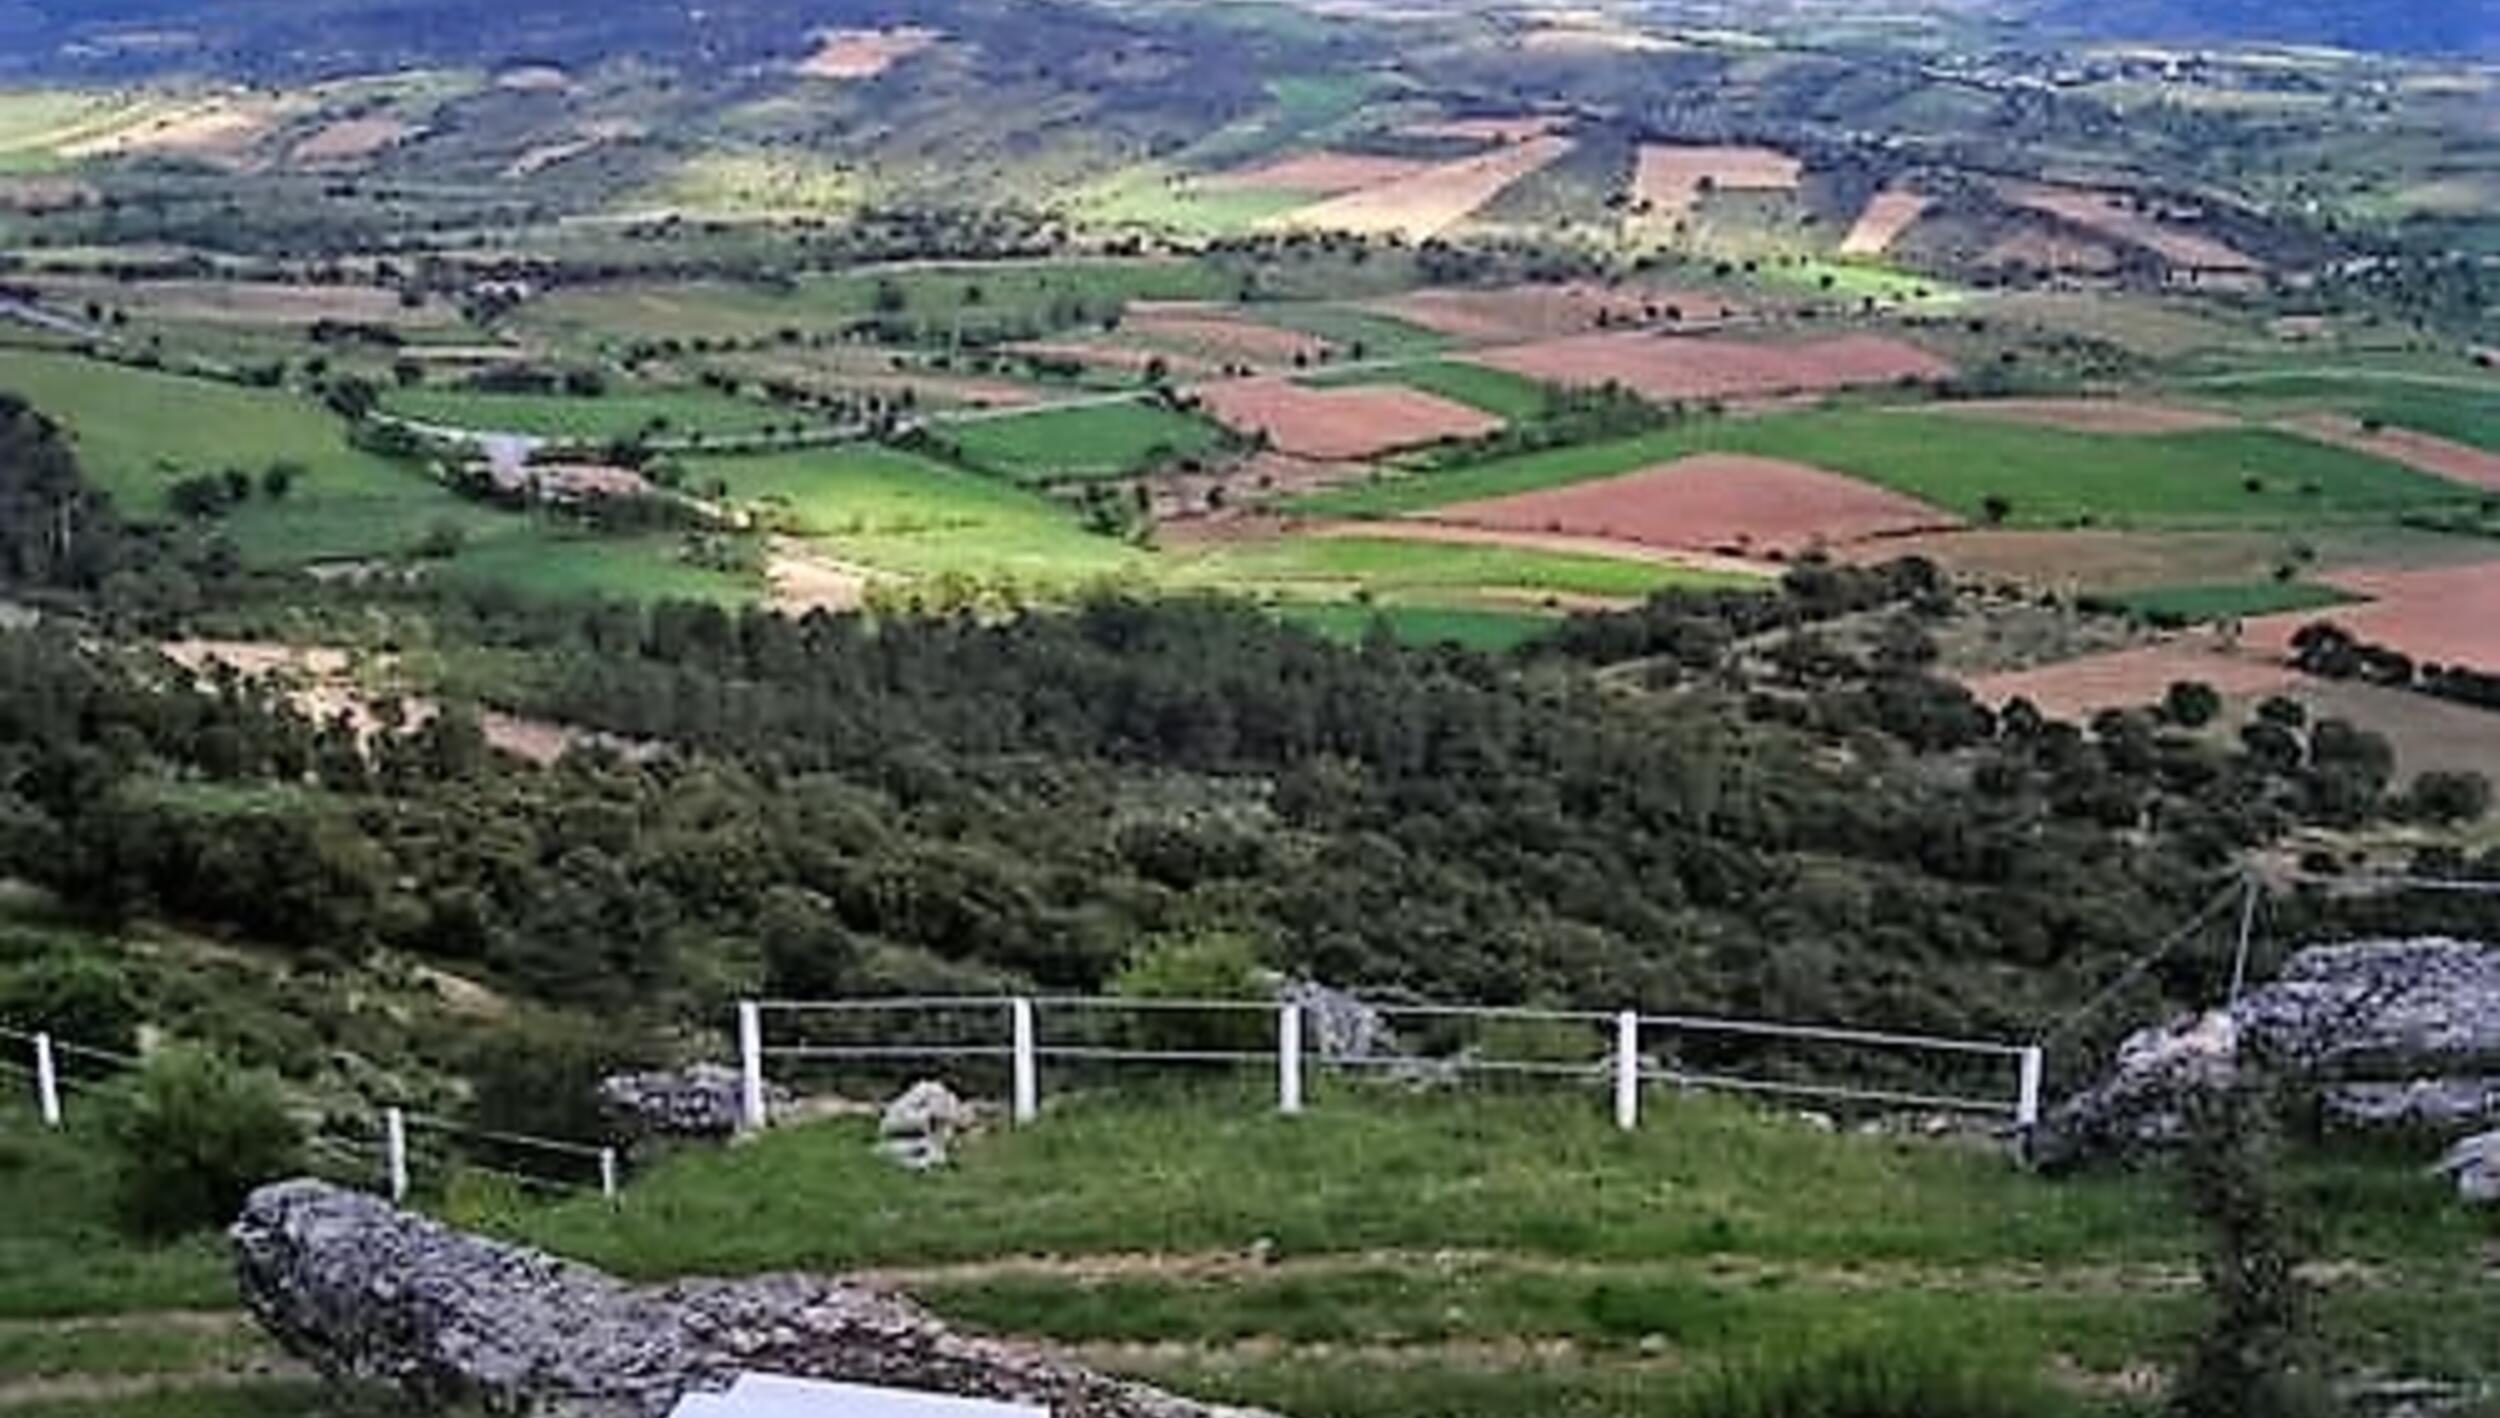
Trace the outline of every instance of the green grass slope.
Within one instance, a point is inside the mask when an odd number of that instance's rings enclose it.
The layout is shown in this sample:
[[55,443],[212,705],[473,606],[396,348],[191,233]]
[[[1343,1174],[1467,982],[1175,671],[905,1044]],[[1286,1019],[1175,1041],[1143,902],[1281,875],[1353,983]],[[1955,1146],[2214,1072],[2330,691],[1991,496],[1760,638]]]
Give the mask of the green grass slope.
[[1008,417],[983,418],[950,424],[944,432],[968,462],[1020,482],[1038,483],[1124,477],[1175,457],[1202,454],[1213,450],[1221,440],[1217,428],[1201,419],[1152,404],[1131,402],[1042,411]]

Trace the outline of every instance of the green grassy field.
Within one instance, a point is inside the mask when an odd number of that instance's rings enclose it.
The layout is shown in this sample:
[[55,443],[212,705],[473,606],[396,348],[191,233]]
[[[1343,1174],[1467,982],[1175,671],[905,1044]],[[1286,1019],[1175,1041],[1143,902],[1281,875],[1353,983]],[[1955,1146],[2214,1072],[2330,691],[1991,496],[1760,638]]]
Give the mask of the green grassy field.
[[1554,628],[1557,617],[1533,612],[1464,607],[1339,604],[1284,605],[1276,609],[1279,618],[1340,644],[1361,644],[1379,626],[1400,643],[1413,646],[1453,645],[1485,653],[1500,653],[1516,648]]
[[1149,164],[1125,171],[1086,194],[1079,207],[1088,220],[1104,224],[1145,226],[1186,235],[1205,237],[1241,235],[1255,230],[1264,222],[1320,199],[1316,195],[1286,191],[1218,188],[1180,174],[1165,164]]
[[247,562],[272,566],[406,551],[437,521],[449,521],[478,536],[506,529],[510,517],[464,501],[414,470],[348,447],[336,416],[290,394],[145,371],[63,355],[0,349],[0,388],[16,391],[71,430],[86,475],[134,520],[165,520],[167,489],[184,478],[238,468],[256,477],[273,462],[294,462],[306,471],[282,501],[259,494],[224,515],[221,524]]
[[569,440],[603,440],[645,433],[667,437],[696,432],[719,435],[748,434],[797,422],[805,416],[699,389],[623,389],[595,398],[487,393],[459,389],[418,387],[391,391],[382,403],[394,415],[437,426]]
[[554,598],[604,598],[634,600],[687,599],[732,603],[756,599],[764,590],[760,577],[707,568],[685,559],[682,539],[672,534],[624,537],[599,535],[535,521],[472,540],[434,574],[455,582],[502,585]]
[[875,446],[856,446],[811,453],[694,461],[689,470],[698,483],[717,478],[727,484],[733,498],[774,509],[786,523],[784,530],[822,543],[837,556],[896,573],[1010,577],[1031,584],[1064,587],[1103,577],[1148,571],[1152,555],[1126,543],[1082,530],[1068,510],[1037,494],[925,458]]
[[1123,477],[1178,457],[1208,453],[1220,443],[1220,431],[1207,421],[1142,400],[958,422],[943,429],[969,463],[1020,482],[1039,483]]
[[2432,382],[2392,372],[2382,377],[2353,374],[2322,375],[2295,370],[2219,377],[2204,384],[2206,390],[2275,411],[2322,407],[2500,452],[2500,378],[2476,381],[2462,375],[2451,381]]
[[2297,582],[2274,581],[2161,587],[2133,591],[2107,598],[2119,606],[2138,615],[2193,624],[2349,604],[2357,598],[2331,587]]
[[2374,458],[2268,430],[2236,429],[2151,436],[2103,436],[1883,410],[1840,410],[1692,423],[1634,439],[1566,448],[1438,473],[1315,494],[1297,505],[1325,515],[1384,516],[1618,475],[1707,450],[1791,459],[1866,479],[1979,521],[1992,497],[2007,500],[2007,525],[2023,527],[2293,527],[2339,520],[2393,519],[2407,512],[2456,504],[2470,496],[2451,484]]
[[1321,374],[1302,382],[1324,387],[1393,384],[1438,395],[1516,423],[1533,420],[1545,412],[1550,401],[1545,386],[1506,371],[1453,361],[1436,361],[1382,369]]
[[1669,587],[1700,589],[1760,584],[1755,579],[1655,563],[1496,546],[1458,545],[1378,538],[1300,537],[1228,547],[1190,562],[1182,576],[1266,590],[1314,586],[1359,586],[1381,595],[1477,590],[1635,600]]

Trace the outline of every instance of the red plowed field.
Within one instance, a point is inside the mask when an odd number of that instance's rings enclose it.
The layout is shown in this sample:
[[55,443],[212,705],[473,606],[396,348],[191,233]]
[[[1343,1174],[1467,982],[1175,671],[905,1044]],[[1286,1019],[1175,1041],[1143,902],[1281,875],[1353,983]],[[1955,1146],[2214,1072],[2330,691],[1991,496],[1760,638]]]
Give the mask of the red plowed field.
[[1277,159],[1253,168],[1218,174],[1204,179],[1202,186],[1215,190],[1264,191],[1333,195],[1404,180],[1433,165],[1423,160],[1322,151]]
[[1624,476],[1438,509],[1432,515],[1438,521],[1516,531],[1602,538],[1652,545],[1766,555],[1960,525],[1951,514],[1886,490],[1810,466],[1742,455],[1705,454]]
[[2247,643],[2273,652],[2307,623],[2328,619],[2366,640],[2399,649],[2416,660],[2500,671],[2500,561],[2429,570],[2349,571],[2320,578],[2337,588],[2370,598],[2369,603],[2267,617],[2247,623]]
[[1476,362],[1549,383],[1590,386],[1614,381],[1656,401],[1755,397],[1884,384],[1906,379],[1937,380],[1953,374],[1952,364],[1905,341],[1874,335],[1852,335],[1814,342],[1776,345],[1633,332],[1579,336],[1470,355]]
[[1258,378],[1208,385],[1197,390],[1209,415],[1242,433],[1265,431],[1276,451],[1304,459],[1329,460],[1359,459],[1454,438],[1475,438],[1503,428],[1501,419],[1446,399],[1398,386],[1307,388],[1282,379]]
[[1974,678],[1967,685],[1981,702],[1998,707],[2017,698],[2027,699],[2052,718],[2080,720],[2106,708],[2137,708],[2160,702],[2171,684],[2181,681],[2203,682],[2229,698],[2264,695],[2291,688],[2301,676],[2271,654],[2232,650],[2199,638],[2086,657],[2050,666]]

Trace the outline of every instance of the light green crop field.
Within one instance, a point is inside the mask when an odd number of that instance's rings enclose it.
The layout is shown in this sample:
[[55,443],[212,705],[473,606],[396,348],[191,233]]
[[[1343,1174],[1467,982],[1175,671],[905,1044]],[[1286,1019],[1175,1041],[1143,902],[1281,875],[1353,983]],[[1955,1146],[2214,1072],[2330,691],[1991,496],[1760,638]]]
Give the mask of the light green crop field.
[[1189,177],[1164,164],[1149,164],[1127,170],[1086,194],[1079,206],[1087,220],[1106,224],[1144,226],[1186,235],[1205,237],[1240,235],[1254,231],[1264,222],[1319,200],[1315,194],[1286,191],[1219,188]]
[[184,478],[238,468],[256,477],[273,462],[293,462],[307,470],[283,500],[271,500],[259,491],[220,520],[246,561],[269,566],[406,551],[436,521],[447,519],[473,532],[491,531],[509,519],[466,502],[417,471],[349,447],[335,415],[291,394],[146,371],[76,357],[0,349],[0,388],[16,391],[69,429],[86,475],[134,520],[167,520],[166,490]]
[[2176,620],[2193,624],[2350,604],[2358,598],[2332,587],[2300,582],[2275,581],[2159,587],[2129,592],[2108,598],[2126,610],[2148,617]]
[[451,388],[395,389],[384,396],[383,407],[395,415],[435,426],[571,440],[601,440],[634,435],[744,434],[798,422],[805,416],[699,389],[623,389],[597,397],[487,393]]
[[970,464],[1020,482],[1039,483],[1123,477],[1180,456],[1203,454],[1219,445],[1221,432],[1205,420],[1141,400],[957,422],[943,430]]
[[2376,377],[2363,373],[2325,375],[2289,369],[2219,377],[2202,383],[2202,390],[2269,411],[2324,408],[2500,452],[2500,377],[2477,380],[2463,374],[2448,380],[2416,377],[2393,371]]
[[1550,404],[1548,388],[1524,377],[1484,366],[1451,361],[1436,361],[1376,370],[1341,371],[1316,375],[1301,382],[1325,387],[1392,384],[1438,395],[1516,423],[1533,420],[1544,413]]
[[679,599],[733,603],[757,599],[764,590],[759,577],[732,573],[694,564],[685,557],[683,540],[675,535],[607,536],[534,519],[514,518],[491,534],[471,540],[435,573],[449,581],[507,586],[554,599],[596,598],[645,601]]
[[1045,330],[1083,327],[1115,313],[1127,300],[1227,300],[1237,293],[1236,282],[1213,264],[1186,258],[1134,258],[898,267],[805,278],[786,289],[716,282],[630,284],[558,292],[526,309],[522,321],[533,328],[572,339],[755,338],[790,329],[818,331],[883,314],[939,338],[1030,323]]
[[1150,552],[1082,529],[1068,510],[1038,494],[910,453],[864,445],[815,452],[751,458],[696,460],[689,469],[698,484],[719,478],[735,499],[777,510],[791,533],[821,542],[835,554],[875,568],[908,574],[957,574],[1065,586],[1109,576],[1147,572],[1153,562]]
[[1668,588],[1699,589],[1761,585],[1759,579],[1657,563],[1497,546],[1461,545],[1364,537],[1298,537],[1222,548],[1190,563],[1184,577],[1264,590],[1356,585],[1379,594],[1473,590],[1634,600]]
[[1327,515],[1384,516],[1614,476],[1709,450],[1790,459],[1858,477],[1979,520],[1992,497],[2006,500],[2008,525],[2026,527],[2286,527],[2396,516],[2471,500],[2453,484],[2360,454],[2265,429],[2233,429],[2146,436],[2105,436],[1882,410],[1838,410],[1750,419],[1713,419],[1627,440],[1567,448],[1310,496],[1297,506]]

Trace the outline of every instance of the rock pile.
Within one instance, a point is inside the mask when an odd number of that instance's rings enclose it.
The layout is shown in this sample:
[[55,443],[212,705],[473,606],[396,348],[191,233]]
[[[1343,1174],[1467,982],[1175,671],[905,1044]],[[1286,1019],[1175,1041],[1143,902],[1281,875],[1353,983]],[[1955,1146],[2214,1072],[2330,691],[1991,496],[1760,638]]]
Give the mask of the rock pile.
[[1060,1418],[1217,1418],[1227,1411],[1086,1371],[1007,1344],[958,1336],[911,1303],[878,1292],[800,1275],[635,1290],[594,1269],[453,1231],[362,1194],[307,1179],[266,1187],[253,1195],[232,1233],[242,1298],[285,1348],[334,1379],[392,1383],[421,1408],[464,1407],[549,1418],[661,1418],[688,1392],[724,1390],[745,1370],[1048,1406]]
[[954,1140],[977,1124],[976,1110],[942,1083],[922,1079],[888,1104],[881,1117],[878,1152],[909,1171],[927,1171],[946,1165]]
[[[718,1064],[697,1064],[684,1069],[616,1075],[602,1080],[597,1090],[600,1108],[621,1136],[716,1139],[733,1136],[743,1124],[743,1084],[738,1070]],[[788,1099],[767,1094],[768,1113]]]
[[2279,980],[2247,995],[2231,1009],[2137,1033],[2126,1041],[2109,1076],[2053,1111],[2034,1140],[2035,1157],[2053,1167],[2174,1143],[2182,1133],[2186,1105],[2195,1094],[2229,1083],[2246,1061],[2315,1089],[2326,1124],[2348,1128],[2404,1127],[2451,1136],[2500,1123],[2500,1081],[2484,1072],[2500,1059],[2500,951],[2480,944],[2433,938],[2318,947],[2294,956]]

